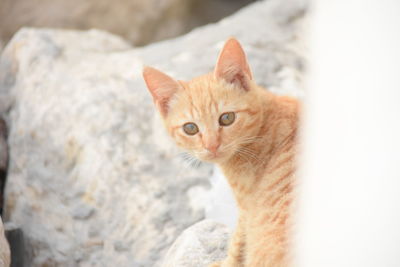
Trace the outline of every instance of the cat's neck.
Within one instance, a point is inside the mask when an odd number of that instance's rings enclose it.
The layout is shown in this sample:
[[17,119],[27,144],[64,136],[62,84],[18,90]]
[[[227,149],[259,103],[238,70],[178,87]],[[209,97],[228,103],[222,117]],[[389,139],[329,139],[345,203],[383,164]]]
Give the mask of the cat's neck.
[[233,189],[240,188],[251,193],[252,188],[256,188],[261,179],[271,166],[271,163],[284,152],[291,151],[296,141],[296,137],[298,122],[298,103],[295,99],[288,97],[277,96],[265,91],[262,95],[263,100],[260,109],[262,114],[261,125],[257,136],[252,143],[244,145],[244,149],[247,153],[237,153],[225,162],[220,164],[220,167],[223,171]]

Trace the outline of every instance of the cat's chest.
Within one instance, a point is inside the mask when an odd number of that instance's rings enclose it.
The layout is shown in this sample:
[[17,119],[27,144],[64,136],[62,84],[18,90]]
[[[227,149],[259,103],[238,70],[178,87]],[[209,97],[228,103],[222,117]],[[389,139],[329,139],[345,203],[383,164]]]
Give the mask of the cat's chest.
[[252,186],[257,177],[257,172],[259,171],[255,168],[250,167],[246,166],[236,166],[236,167],[226,171],[225,173],[226,177],[228,180],[233,191],[237,193],[245,193],[251,190]]
[[292,187],[292,183],[294,172],[294,168],[292,159],[286,155],[283,154],[276,159],[270,162],[271,164],[256,168],[243,167],[243,168],[238,167],[225,172],[226,176],[240,208],[249,210],[256,209],[260,207],[272,207],[280,203],[284,200],[286,195],[291,193]]
[[264,172],[260,173],[260,169],[254,168],[243,167],[237,166],[237,168],[226,171],[225,175],[235,196],[238,206],[242,208],[248,209],[248,207],[254,206],[256,200],[255,197],[260,193],[258,192],[260,189],[258,184],[264,177]]

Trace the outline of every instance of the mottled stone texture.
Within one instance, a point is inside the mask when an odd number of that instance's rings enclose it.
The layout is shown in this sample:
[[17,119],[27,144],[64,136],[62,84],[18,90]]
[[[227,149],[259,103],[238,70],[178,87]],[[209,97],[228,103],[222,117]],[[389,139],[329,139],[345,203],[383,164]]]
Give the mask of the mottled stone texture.
[[1,214],[3,210],[4,200],[4,190],[6,179],[7,170],[8,164],[8,156],[7,135],[7,127],[5,122],[0,116],[0,212]]
[[15,223],[23,229],[26,240],[26,262],[32,266],[160,266],[167,250],[183,230],[204,218],[207,197],[210,190],[208,179],[213,169],[207,163],[195,169],[183,163],[175,147],[166,135],[141,76],[143,63],[159,68],[179,79],[187,79],[212,70],[218,53],[227,37],[234,36],[242,42],[257,81],[275,92],[301,95],[301,76],[304,64],[300,25],[305,9],[304,4],[298,1],[269,0],[258,2],[216,24],[203,27],[181,37],[140,48],[132,48],[122,39],[104,32],[92,31],[87,32],[39,29],[23,29],[17,33],[5,49],[0,60],[0,115],[4,115],[9,127],[10,164],[6,193],[6,219]]
[[224,225],[211,220],[204,220],[192,226],[184,231],[174,243],[168,251],[165,257],[162,267],[189,267],[206,266],[214,262],[221,261],[226,257],[228,244],[228,240],[230,232],[228,227]]
[[0,218],[0,267],[6,267],[10,266],[10,250],[8,242],[5,236],[4,228],[1,217]]

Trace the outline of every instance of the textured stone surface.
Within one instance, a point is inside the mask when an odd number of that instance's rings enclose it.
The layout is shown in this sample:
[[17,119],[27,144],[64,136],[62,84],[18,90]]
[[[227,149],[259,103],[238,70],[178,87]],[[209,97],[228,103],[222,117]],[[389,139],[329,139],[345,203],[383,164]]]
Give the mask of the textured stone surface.
[[100,264],[111,266],[152,266],[181,232],[187,227],[204,217],[202,209],[190,207],[189,190],[196,187],[208,189],[207,177],[210,171],[208,165],[198,169],[186,168],[171,148],[154,144],[163,138],[160,124],[154,121],[153,107],[140,79],[141,61],[130,52],[124,52],[128,47],[121,40],[99,32],[83,33],[52,31],[22,30],[3,55],[2,63],[15,59],[18,64],[14,86],[9,87],[13,102],[8,117],[10,124],[9,142],[11,159],[6,194],[7,201],[6,218],[21,225],[27,238],[28,262],[32,260],[35,266],[53,265],[72,266],[90,266]]
[[0,266],[2,267],[6,267],[10,266],[10,251],[8,242],[5,236],[4,228],[1,217],[0,218]]
[[119,38],[99,31],[79,32],[75,31],[22,29],[5,49],[0,60],[0,113],[5,116],[9,126],[10,167],[6,192],[6,219],[16,223],[22,227],[26,238],[27,262],[35,266],[159,266],[168,248],[185,228],[204,218],[207,195],[211,189],[208,180],[212,169],[206,163],[195,169],[182,162],[175,147],[166,135],[154,108],[141,76],[141,70],[144,63],[161,69],[179,79],[187,79],[212,70],[219,50],[228,37],[235,36],[241,41],[247,53],[256,81],[274,91],[296,95],[301,94],[301,76],[304,66],[302,39],[299,30],[305,9],[304,4],[298,1],[269,0],[258,2],[217,24],[200,28],[182,37],[134,49]]
[[174,243],[168,251],[166,255],[165,260],[162,266],[165,267],[205,267],[214,262],[219,261],[225,258],[227,250],[230,231],[229,228],[221,224],[211,220],[204,220],[192,226],[184,231]]
[[[0,117],[0,176],[2,175],[1,173],[6,171],[8,159],[7,137],[7,129],[5,121]],[[1,176],[0,178],[1,180]]]
[[24,238],[22,229],[17,226],[16,224],[9,222],[8,222],[4,224],[5,235],[7,239],[11,253],[11,259],[12,267],[26,266],[28,265],[24,264],[25,258],[25,253]]
[[7,134],[7,129],[5,121],[0,117],[0,214],[2,214],[4,203],[4,190],[8,165],[8,155]]

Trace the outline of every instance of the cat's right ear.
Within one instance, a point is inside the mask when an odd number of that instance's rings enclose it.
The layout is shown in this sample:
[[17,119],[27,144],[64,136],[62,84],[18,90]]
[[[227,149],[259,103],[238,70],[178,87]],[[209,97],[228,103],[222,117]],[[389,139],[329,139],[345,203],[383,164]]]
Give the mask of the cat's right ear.
[[250,68],[248,64],[246,56],[242,47],[238,41],[234,38],[230,38],[225,44],[218,58],[216,66],[214,70],[214,77],[217,79],[222,79],[229,83],[235,84],[247,91],[250,90],[251,85],[252,75]]
[[143,69],[143,76],[147,86],[159,111],[160,111],[161,115],[165,117],[167,115],[169,106],[168,107],[169,102],[172,97],[177,91],[180,86],[180,84],[172,78],[164,73],[156,69],[151,67],[145,66]]

